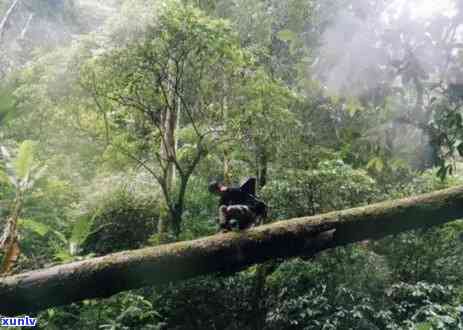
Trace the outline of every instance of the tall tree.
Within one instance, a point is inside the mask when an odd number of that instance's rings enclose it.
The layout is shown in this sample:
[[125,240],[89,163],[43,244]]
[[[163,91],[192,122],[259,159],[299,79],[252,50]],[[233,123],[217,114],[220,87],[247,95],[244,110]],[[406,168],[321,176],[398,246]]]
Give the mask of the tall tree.
[[[83,84],[94,97],[96,106],[101,107],[103,99],[107,108],[102,111],[110,113],[109,119],[114,130],[122,135],[112,141],[113,145],[152,175],[161,188],[168,216],[159,224],[160,235],[170,227],[175,237],[180,233],[187,185],[196,167],[211,146],[217,143],[221,130],[220,93],[225,79],[231,91],[237,86],[246,64],[245,56],[228,24],[222,20],[208,18],[200,10],[174,3],[161,14],[158,22],[152,22],[142,37],[132,42],[125,48],[111,50],[88,65],[83,74]],[[125,145],[119,141],[125,136]]]

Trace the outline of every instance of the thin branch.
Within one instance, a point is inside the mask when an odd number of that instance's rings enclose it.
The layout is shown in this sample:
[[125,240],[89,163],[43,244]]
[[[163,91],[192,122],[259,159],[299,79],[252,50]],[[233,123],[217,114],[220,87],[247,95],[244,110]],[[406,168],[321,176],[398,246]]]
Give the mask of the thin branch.
[[34,13],[31,13],[29,16],[27,21],[23,29],[19,38],[21,40],[23,40],[25,37],[28,31],[33,18],[34,17]]
[[152,168],[147,165],[146,166],[147,161],[143,161],[137,157],[132,153],[126,149],[118,145],[112,145],[121,151],[124,154],[130,158],[135,161],[142,167],[150,173],[158,182],[162,180],[162,179]]
[[2,42],[3,36],[6,29],[6,26],[13,13],[14,10],[18,4],[20,0],[15,0],[11,5],[3,18],[0,22],[0,45]]

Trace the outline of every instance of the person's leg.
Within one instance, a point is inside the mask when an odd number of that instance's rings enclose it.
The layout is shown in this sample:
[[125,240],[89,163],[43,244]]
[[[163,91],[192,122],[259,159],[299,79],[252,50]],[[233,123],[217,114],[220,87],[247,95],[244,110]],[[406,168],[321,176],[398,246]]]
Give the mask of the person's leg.
[[228,207],[224,205],[223,205],[219,207],[219,231],[223,232],[231,230],[231,227],[229,222],[230,220],[229,216],[228,218],[227,209]]

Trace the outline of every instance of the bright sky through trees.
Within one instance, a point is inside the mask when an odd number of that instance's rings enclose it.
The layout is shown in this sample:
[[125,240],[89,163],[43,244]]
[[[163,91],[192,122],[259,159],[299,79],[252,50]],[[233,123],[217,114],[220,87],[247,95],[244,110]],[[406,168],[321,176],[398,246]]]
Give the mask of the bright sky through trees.
[[412,18],[428,18],[440,14],[447,16],[452,16],[456,13],[456,9],[453,2],[450,0],[416,0],[412,1],[408,0],[397,0],[390,6],[396,8],[396,13],[400,13],[400,12],[408,7],[410,11]]

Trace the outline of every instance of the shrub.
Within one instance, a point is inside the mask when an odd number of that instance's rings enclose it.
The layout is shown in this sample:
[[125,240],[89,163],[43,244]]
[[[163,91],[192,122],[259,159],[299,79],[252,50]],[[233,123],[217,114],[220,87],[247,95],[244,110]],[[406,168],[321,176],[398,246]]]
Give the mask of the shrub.
[[133,196],[130,192],[124,189],[120,189],[108,197],[102,200],[101,205],[90,211],[87,216],[93,220],[92,228],[92,232],[85,242],[84,249],[88,252],[94,252],[98,254],[105,254],[117,251],[140,248],[146,244],[149,238],[155,231],[159,213],[158,203],[149,198],[142,198]]

